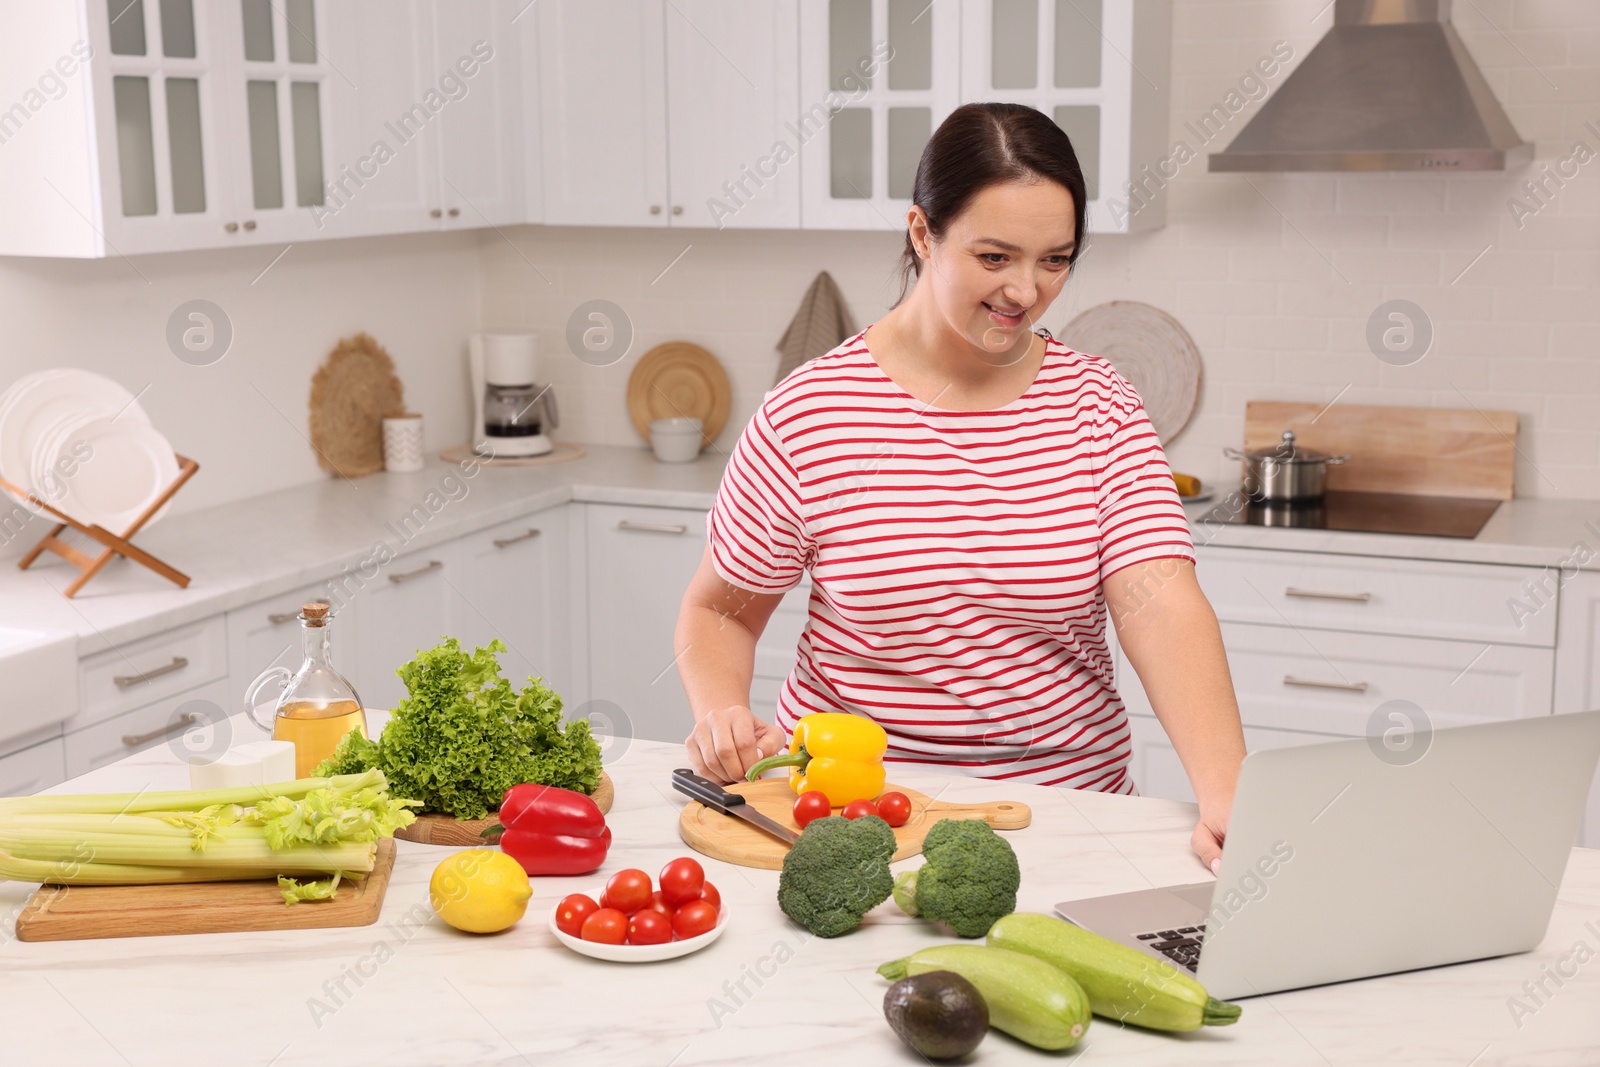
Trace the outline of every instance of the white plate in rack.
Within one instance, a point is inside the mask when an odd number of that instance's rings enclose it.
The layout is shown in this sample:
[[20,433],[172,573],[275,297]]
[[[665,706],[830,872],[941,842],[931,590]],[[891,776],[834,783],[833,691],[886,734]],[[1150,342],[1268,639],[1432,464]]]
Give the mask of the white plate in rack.
[[[60,427],[72,415],[95,413],[117,418],[120,423],[149,425],[149,418],[133,394],[112,379],[81,369],[54,369],[30,374],[12,385],[0,399],[0,477],[25,490],[33,490],[35,449],[43,443],[42,438]],[[23,501],[32,511],[40,511]]]
[[[168,440],[148,424],[131,423],[96,413],[69,420],[46,441],[39,470],[67,468],[71,473],[56,483],[63,491],[57,508],[82,522],[99,525],[121,535],[180,474],[176,456]],[[159,511],[149,522],[161,518]]]

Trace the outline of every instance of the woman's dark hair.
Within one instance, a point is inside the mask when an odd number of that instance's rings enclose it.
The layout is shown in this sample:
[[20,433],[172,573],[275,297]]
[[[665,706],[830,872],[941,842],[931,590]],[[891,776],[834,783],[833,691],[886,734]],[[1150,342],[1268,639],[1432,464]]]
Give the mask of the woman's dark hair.
[[[1067,134],[1043,113],[1029,106],[1009,103],[969,103],[954,110],[930,137],[918,163],[911,202],[925,211],[929,232],[937,239],[982,189],[1004,182],[1050,180],[1063,186],[1073,198],[1076,242],[1068,263],[1074,263],[1083,249],[1086,214],[1086,188],[1078,158]],[[914,279],[920,275],[921,264],[908,231],[901,266],[901,301]]]

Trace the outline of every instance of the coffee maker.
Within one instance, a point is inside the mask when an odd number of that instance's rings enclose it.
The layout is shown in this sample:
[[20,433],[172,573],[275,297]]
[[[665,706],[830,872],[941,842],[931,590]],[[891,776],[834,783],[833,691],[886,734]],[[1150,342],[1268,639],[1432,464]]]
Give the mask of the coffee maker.
[[550,453],[554,446],[547,432],[560,424],[554,396],[549,386],[538,383],[536,341],[533,334],[476,333],[469,336],[469,364],[474,402],[474,416],[471,447],[479,455],[505,457],[531,457]]

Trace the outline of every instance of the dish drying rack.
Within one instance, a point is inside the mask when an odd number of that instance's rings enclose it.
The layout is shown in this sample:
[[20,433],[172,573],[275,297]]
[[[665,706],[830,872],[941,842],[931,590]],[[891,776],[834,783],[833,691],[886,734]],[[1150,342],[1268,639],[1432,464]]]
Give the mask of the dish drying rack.
[[[16,497],[25,499],[59,521],[18,563],[19,569],[27,570],[45,551],[52,552],[78,569],[80,573],[62,592],[71,599],[116,555],[141,564],[184,589],[191,581],[187,575],[133,544],[131,540],[147,523],[199,469],[198,462],[177,454],[180,475],[119,535],[98,525],[83,523],[33,494],[0,477],[0,486]],[[62,540],[59,536],[70,527],[103,547],[99,555],[92,555]]]

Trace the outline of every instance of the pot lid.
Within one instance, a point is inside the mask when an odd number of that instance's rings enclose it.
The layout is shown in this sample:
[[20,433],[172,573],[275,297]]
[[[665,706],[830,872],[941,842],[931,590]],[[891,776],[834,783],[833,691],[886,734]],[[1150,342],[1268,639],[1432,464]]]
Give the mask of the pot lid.
[[1281,463],[1300,464],[1321,464],[1338,458],[1324,452],[1297,445],[1294,431],[1285,429],[1279,443],[1270,447],[1247,451],[1244,455],[1250,459],[1271,459]]

